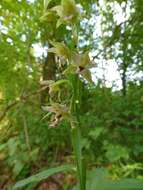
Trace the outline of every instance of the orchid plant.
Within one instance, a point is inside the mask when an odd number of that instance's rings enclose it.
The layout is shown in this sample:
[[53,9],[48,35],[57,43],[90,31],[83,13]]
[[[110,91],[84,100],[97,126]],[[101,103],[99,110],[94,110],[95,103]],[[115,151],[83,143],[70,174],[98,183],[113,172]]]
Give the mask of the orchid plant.
[[[63,79],[56,81],[42,81],[42,83],[47,84],[49,88],[49,93],[51,97],[51,105],[43,107],[44,111],[53,113],[50,123],[49,127],[56,127],[63,120],[68,120],[71,126],[71,130],[73,146],[77,168],[77,173],[79,181],[79,190],[85,190],[85,186],[86,180],[85,181],[86,174],[85,170],[84,159],[82,155],[81,138],[81,131],[79,111],[80,109],[81,97],[80,80],[84,79],[85,81],[93,83],[90,68],[94,66],[94,65],[90,59],[88,52],[78,52],[78,34],[76,26],[80,21],[81,17],[80,15],[80,11],[76,4],[74,0],[62,0],[60,5],[57,5],[51,8],[48,8],[50,3],[53,0],[45,1],[45,6],[47,22],[49,20],[48,16],[50,17],[52,13],[54,17],[57,16],[57,22],[56,26],[57,28],[61,25],[71,26],[72,30],[71,42],[75,43],[75,48],[71,50],[64,42],[57,42],[53,40],[50,40],[50,44],[53,46],[47,51],[54,53],[56,57],[58,57],[61,61],[65,63],[66,67],[62,72],[65,79]],[[65,85],[66,84],[70,85],[70,89],[71,97],[65,106],[58,95],[62,89]],[[52,101],[52,92],[57,92],[57,101],[59,102]]]
[[[100,168],[95,171],[90,171],[88,176],[88,180],[86,180],[86,167],[84,158],[82,153],[81,132],[80,112],[81,106],[81,93],[82,95],[81,81],[88,82],[93,84],[90,68],[94,67],[95,65],[90,59],[89,52],[83,52],[79,51],[78,46],[78,25],[82,17],[79,9],[74,0],[61,0],[61,3],[55,6],[51,6],[56,2],[53,0],[44,0],[44,14],[41,18],[42,21],[47,22],[56,22],[56,29],[62,25],[68,26],[72,29],[71,41],[74,45],[74,48],[70,48],[67,44],[62,41],[58,42],[54,39],[49,39],[49,42],[51,45],[49,49],[49,53],[54,53],[57,61],[57,64],[60,63],[64,64],[64,68],[61,79],[56,81],[50,80],[46,81],[41,81],[41,85],[49,89],[49,102],[46,103],[48,104],[41,107],[46,113],[44,119],[50,116],[49,128],[53,128],[58,127],[61,121],[66,120],[70,125],[71,137],[76,166],[76,170],[73,165],[67,165],[61,166],[54,168],[49,169],[39,173],[28,178],[20,181],[15,185],[13,189],[20,188],[30,183],[34,182],[38,182],[56,173],[60,172],[73,170],[76,171],[78,180],[78,185],[76,186],[76,190],[87,190],[85,189],[94,190],[117,190],[122,189],[127,190],[131,189],[134,190],[143,189],[143,182],[132,179],[129,179],[117,181],[110,181],[106,170]],[[65,91],[66,93],[64,99],[62,95]]]

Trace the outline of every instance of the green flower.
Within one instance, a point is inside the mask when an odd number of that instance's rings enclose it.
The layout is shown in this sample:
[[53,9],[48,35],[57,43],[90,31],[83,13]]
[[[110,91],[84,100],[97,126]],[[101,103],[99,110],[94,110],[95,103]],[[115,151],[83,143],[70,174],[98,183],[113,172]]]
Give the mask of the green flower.
[[95,64],[91,61],[89,57],[88,52],[87,52],[83,54],[79,54],[75,53],[73,56],[72,61],[70,65],[68,67],[64,72],[64,74],[68,75],[70,73],[74,74],[75,73],[80,75],[89,82],[93,83],[91,74],[90,69],[91,68],[95,66]]
[[70,51],[68,47],[62,42],[61,43],[59,42],[50,42],[53,46],[53,47],[48,49],[48,52],[50,52],[54,53],[61,58],[68,59],[70,56]]
[[57,23],[57,27],[58,27],[62,24],[73,24],[77,22],[79,16],[79,12],[78,8],[77,8],[74,0],[62,0],[61,3],[61,5],[56,6],[52,8],[53,11],[57,11],[56,12],[59,17],[59,19]]

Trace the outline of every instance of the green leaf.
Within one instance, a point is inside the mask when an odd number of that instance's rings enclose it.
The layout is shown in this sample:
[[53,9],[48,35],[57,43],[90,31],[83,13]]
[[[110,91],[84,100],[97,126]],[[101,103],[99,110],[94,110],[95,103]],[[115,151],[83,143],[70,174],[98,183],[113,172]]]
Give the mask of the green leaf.
[[[73,24],[77,22],[79,14],[79,12],[78,8],[77,8],[74,0],[62,0],[61,3],[61,5],[56,6],[51,9],[52,11],[56,11],[57,14],[60,18],[60,24]],[[58,22],[57,26],[57,28],[59,24]]]
[[122,158],[127,159],[129,158],[129,153],[128,149],[119,145],[114,145],[110,144],[106,146],[108,147],[107,148],[106,157],[112,162],[116,161]]
[[112,190],[143,190],[143,181],[135,179],[122,179],[118,181],[112,181],[114,182],[110,183],[108,190],[109,190],[110,187],[111,189]]
[[129,179],[111,180],[111,179],[108,173],[107,169],[103,168],[98,168],[94,170],[88,172],[87,179],[87,189],[94,190],[143,190],[143,181],[134,179]]
[[52,0],[44,0],[44,9],[46,10],[49,4]]
[[53,47],[48,49],[48,52],[51,52],[57,54],[57,56],[61,57],[62,58],[66,58],[64,59],[69,58],[70,54],[70,51],[68,47],[62,42],[61,43],[59,42],[55,42],[51,41],[50,43],[54,46]]
[[60,17],[62,17],[63,12],[62,14],[62,12],[63,10],[61,5],[59,5],[54,7],[50,10],[57,12],[57,15]]
[[64,75],[69,76],[67,75],[72,74],[76,73],[77,67],[76,65],[72,64],[70,64],[63,72]]
[[11,156],[15,155],[17,148],[18,144],[18,140],[15,138],[10,138],[7,143],[8,150],[9,152],[10,157]]
[[89,132],[89,136],[91,136],[94,140],[98,138],[103,132],[104,134],[105,128],[103,127],[96,127],[96,128],[92,130]]
[[76,22],[78,14],[79,13],[74,0],[62,0],[61,4],[63,9],[63,19],[65,20],[73,23]]
[[0,151],[3,151],[5,148],[7,144],[5,143],[3,144],[1,144],[0,147]]
[[22,161],[16,160],[16,162],[13,168],[13,172],[16,176],[19,175],[22,170],[24,166],[24,163],[20,162]]
[[50,176],[55,174],[61,172],[69,171],[74,169],[73,165],[62,165],[64,166],[60,166],[58,167],[45,170],[37,174],[25,179],[18,182],[17,182],[13,188],[14,189],[16,189],[21,188],[30,183],[37,182],[38,182],[49,177]]
[[57,24],[56,22],[56,26],[57,28],[61,26],[63,23],[62,19],[58,19]]
[[40,21],[43,22],[47,21],[48,22],[52,22],[50,23],[55,22],[56,16],[52,11],[47,11],[43,14],[44,15],[40,17]]

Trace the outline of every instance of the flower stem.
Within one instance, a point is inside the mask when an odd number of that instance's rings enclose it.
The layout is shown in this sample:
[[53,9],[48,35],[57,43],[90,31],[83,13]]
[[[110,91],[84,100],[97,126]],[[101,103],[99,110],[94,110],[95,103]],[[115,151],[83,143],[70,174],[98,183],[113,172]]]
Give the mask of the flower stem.
[[86,188],[86,171],[83,157],[82,153],[81,136],[80,116],[80,109],[81,99],[80,97],[81,95],[80,80],[77,74],[72,77],[73,93],[72,106],[72,110],[71,110],[73,114],[76,118],[77,123],[76,124],[72,130],[72,140],[73,146],[75,157],[77,169],[77,173],[79,181],[79,189],[81,190],[85,190]]

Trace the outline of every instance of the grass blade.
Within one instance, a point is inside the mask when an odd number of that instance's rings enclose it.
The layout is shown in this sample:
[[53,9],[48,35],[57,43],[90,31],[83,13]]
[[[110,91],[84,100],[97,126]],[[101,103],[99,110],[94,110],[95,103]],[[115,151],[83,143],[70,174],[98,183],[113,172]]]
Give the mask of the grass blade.
[[14,187],[13,188],[13,189],[17,189],[22,187],[30,183],[34,182],[38,182],[49,177],[54,174],[61,172],[69,171],[74,169],[74,166],[72,165],[65,165],[61,166],[53,168],[48,169],[38,173],[39,174],[36,174],[20,181],[16,183]]

